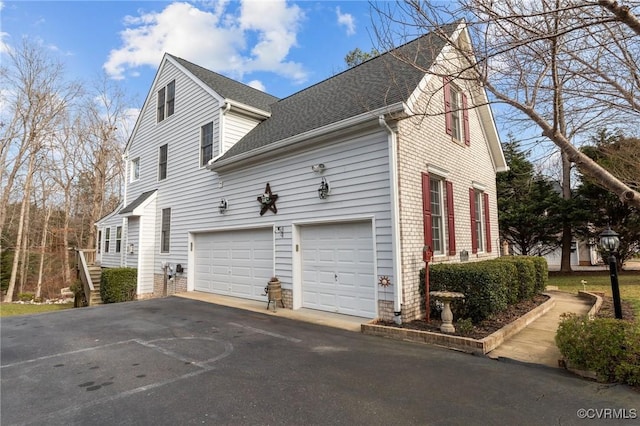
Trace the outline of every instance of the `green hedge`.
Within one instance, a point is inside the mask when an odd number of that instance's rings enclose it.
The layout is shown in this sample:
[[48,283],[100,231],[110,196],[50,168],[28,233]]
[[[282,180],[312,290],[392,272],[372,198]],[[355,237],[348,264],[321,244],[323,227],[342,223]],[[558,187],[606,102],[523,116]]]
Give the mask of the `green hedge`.
[[493,261],[498,262],[508,262],[513,264],[516,268],[517,274],[511,277],[508,294],[509,296],[509,304],[514,304],[522,300],[531,299],[536,293],[536,268],[534,263],[530,257],[516,256],[503,256]]
[[[430,291],[451,291],[460,292],[465,295],[465,300],[452,303],[452,308],[457,318],[469,318],[476,324],[496,312],[504,310],[508,304],[510,279],[517,274],[517,269],[513,264],[506,262],[483,262],[447,264],[435,264],[430,267]],[[432,301],[432,315],[435,306]],[[424,280],[420,285],[424,289]]]
[[107,268],[102,271],[100,283],[100,294],[104,303],[115,303],[134,300],[137,283],[137,269],[133,268]]
[[632,322],[608,318],[597,318],[592,320],[573,314],[564,314],[558,329],[555,339],[557,346],[571,367],[595,372],[600,380],[611,382],[618,382],[636,386],[640,385],[640,325]]
[[[532,297],[542,292],[546,286],[548,279],[548,267],[545,259],[540,257],[526,256],[506,256],[500,258],[477,262],[440,264],[434,264],[430,266],[430,291],[440,291],[444,290],[465,293],[465,300],[452,302],[452,309],[457,318],[470,318],[475,324],[487,318],[492,314],[504,310],[507,306]],[[424,303],[424,268],[420,274],[420,291]],[[436,305],[432,300],[430,316],[439,317]]]

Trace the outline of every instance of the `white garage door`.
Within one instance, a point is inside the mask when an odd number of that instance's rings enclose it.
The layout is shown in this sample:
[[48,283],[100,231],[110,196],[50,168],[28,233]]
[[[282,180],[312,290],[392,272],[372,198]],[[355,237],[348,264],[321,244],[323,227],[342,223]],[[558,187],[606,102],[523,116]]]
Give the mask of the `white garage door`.
[[374,256],[371,222],[350,222],[346,223],[307,226],[301,227],[303,307],[371,318],[376,317]]
[[249,230],[217,232],[195,235],[194,240],[195,266],[195,290],[257,300],[265,300],[264,289],[273,273],[274,260],[273,255],[273,233],[271,228]]

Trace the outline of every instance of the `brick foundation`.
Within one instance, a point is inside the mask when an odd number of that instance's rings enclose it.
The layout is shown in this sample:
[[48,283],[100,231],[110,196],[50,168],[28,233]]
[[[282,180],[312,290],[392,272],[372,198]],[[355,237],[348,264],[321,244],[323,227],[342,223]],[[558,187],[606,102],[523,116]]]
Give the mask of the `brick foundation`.
[[[187,291],[187,277],[182,275],[176,276],[171,279],[167,280],[167,295],[171,295],[173,294]],[[149,298],[164,297],[164,282],[162,274],[154,274],[154,287],[153,292]],[[137,297],[140,299],[141,294]]]

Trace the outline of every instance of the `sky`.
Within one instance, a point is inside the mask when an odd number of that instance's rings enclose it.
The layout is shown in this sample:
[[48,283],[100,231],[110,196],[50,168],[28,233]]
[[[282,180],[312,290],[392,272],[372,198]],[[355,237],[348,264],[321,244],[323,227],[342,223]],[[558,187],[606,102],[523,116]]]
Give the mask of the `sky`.
[[133,104],[130,108],[140,108],[149,90],[163,54],[167,52],[281,98],[287,96],[325,79],[345,69],[344,56],[356,47],[369,52],[374,44],[369,3],[365,1],[208,0],[204,1],[0,1],[0,60],[5,61],[7,50],[19,45],[24,37],[34,40],[57,56],[65,65],[65,71],[70,78],[85,81],[97,80],[104,73],[121,84]]

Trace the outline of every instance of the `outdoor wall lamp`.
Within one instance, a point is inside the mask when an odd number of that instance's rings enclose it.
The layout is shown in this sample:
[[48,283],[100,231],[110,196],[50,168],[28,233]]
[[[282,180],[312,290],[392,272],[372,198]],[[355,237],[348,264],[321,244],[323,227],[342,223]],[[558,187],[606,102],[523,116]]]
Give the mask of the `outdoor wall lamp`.
[[325,170],[325,166],[323,163],[319,163],[319,164],[312,165],[311,168],[313,172],[322,172]]
[[219,211],[221,214],[225,212],[226,211],[228,207],[228,203],[226,199],[224,198],[222,198],[219,203],[218,207]]
[[326,199],[329,194],[330,188],[328,183],[325,178],[322,178],[322,180],[320,186],[317,191],[320,199]]
[[128,246],[128,252],[129,254],[133,254],[134,252],[134,244],[132,243],[131,242]]
[[280,234],[281,237],[285,236],[284,235],[284,227],[282,226],[276,226],[275,229],[275,234]]
[[616,319],[622,319],[622,314],[621,303],[618,280],[616,253],[620,245],[619,235],[609,227],[600,234],[600,245],[604,252],[608,252],[609,256],[608,262],[609,264],[609,270],[611,279],[612,293],[614,306],[615,316]]

